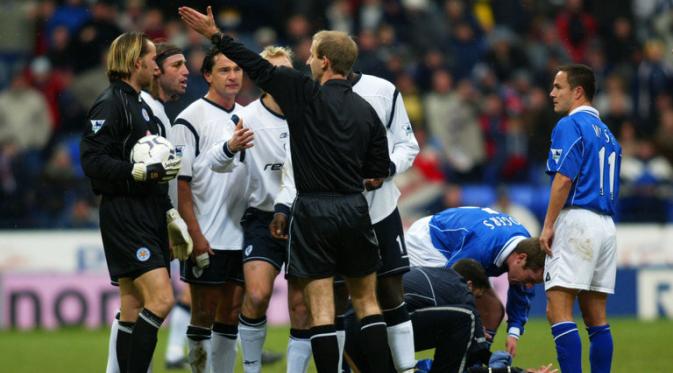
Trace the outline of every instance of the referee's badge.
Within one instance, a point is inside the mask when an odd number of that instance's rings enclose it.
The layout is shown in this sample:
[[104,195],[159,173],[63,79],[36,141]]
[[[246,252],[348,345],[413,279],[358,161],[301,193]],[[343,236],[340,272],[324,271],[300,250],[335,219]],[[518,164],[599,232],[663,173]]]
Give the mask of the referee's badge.
[[144,262],[150,259],[151,255],[151,254],[148,248],[144,247],[140,247],[142,248],[137,249],[136,254],[137,259],[142,262]]
[[146,109],[144,108],[142,108],[141,112],[144,119],[149,122],[150,121],[150,117]]
[[252,244],[251,244],[246,247],[244,252],[245,256],[249,256],[250,255],[253,248]]

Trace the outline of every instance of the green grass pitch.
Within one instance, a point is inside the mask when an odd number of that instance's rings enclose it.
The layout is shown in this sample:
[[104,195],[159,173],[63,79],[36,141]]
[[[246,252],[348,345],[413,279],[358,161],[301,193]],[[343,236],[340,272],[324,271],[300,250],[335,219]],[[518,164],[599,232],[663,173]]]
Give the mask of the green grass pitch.
[[[22,372],[79,373],[104,372],[107,349],[108,330],[69,329],[56,331],[0,331],[0,371],[9,373]],[[673,372],[673,358],[668,344],[673,333],[673,320],[661,320],[650,322],[644,322],[631,319],[613,319],[611,323],[615,344],[613,372],[617,373],[648,372]],[[551,362],[557,366],[552,338],[546,320],[536,319],[530,321],[519,345],[519,352],[515,360],[516,366],[531,367]],[[286,353],[288,327],[274,327],[269,330],[265,349]],[[165,371],[163,358],[167,333],[163,329],[160,334],[153,367],[154,373],[175,372],[188,372],[188,370]],[[582,329],[580,333],[583,341],[583,356],[585,371],[589,373],[588,362],[588,343],[586,331]],[[285,372],[285,360],[275,364],[263,367],[263,372],[276,373]],[[504,349],[504,329],[501,328],[494,345],[495,349]],[[419,357],[431,356],[429,352],[419,353]],[[238,362],[236,372],[243,372]],[[312,364],[309,372],[316,372]]]

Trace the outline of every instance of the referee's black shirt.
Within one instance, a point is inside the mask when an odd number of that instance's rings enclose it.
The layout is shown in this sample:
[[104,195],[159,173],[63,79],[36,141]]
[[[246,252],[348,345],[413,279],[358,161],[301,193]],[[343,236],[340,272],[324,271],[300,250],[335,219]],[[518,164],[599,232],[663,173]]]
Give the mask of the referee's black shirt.
[[132,176],[132,169],[133,165],[130,160],[130,151],[139,139],[150,134],[159,134],[159,130],[150,107],[140,98],[140,94],[128,84],[119,80],[112,82],[108,88],[101,93],[88,113],[88,120],[80,142],[80,150],[81,162],[85,175],[90,178],[94,193],[111,196],[167,196],[167,185],[154,182],[136,182]]
[[230,37],[224,35],[217,44],[220,51],[240,66],[259,87],[273,96],[285,114],[290,132],[291,150],[297,193],[329,193],[350,194],[363,192],[363,179],[388,177],[390,165],[385,129],[373,108],[363,99],[352,91],[352,84],[346,80],[329,80],[322,85],[293,69],[274,66]]

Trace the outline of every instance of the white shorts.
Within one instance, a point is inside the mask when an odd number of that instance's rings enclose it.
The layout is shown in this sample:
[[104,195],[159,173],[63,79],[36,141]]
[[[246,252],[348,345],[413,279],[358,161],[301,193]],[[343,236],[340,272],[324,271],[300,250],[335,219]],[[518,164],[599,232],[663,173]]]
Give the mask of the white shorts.
[[590,210],[573,208],[562,210],[554,226],[554,235],[552,243],[552,257],[547,256],[545,263],[544,277],[545,291],[555,287],[583,290],[588,290],[611,294],[614,293],[617,260],[616,251],[616,229],[611,216],[598,214]]

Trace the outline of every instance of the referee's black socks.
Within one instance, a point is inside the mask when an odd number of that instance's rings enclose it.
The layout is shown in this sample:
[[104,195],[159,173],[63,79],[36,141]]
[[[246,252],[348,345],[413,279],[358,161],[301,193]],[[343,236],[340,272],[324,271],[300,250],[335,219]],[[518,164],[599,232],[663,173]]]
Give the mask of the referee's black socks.
[[333,324],[312,327],[310,330],[311,334],[311,343],[315,365],[319,373],[336,373],[338,370],[339,353],[335,326]]
[[360,321],[361,329],[361,333],[366,351],[366,354],[369,358],[371,363],[372,373],[387,373],[395,370],[392,365],[391,356],[387,338],[386,324],[384,318],[381,314],[377,314],[364,317]]
[[154,314],[147,309],[143,309],[140,313],[132,334],[131,349],[129,356],[128,369],[128,373],[146,373],[152,360],[152,356],[156,346],[158,330],[163,322],[164,319]]

